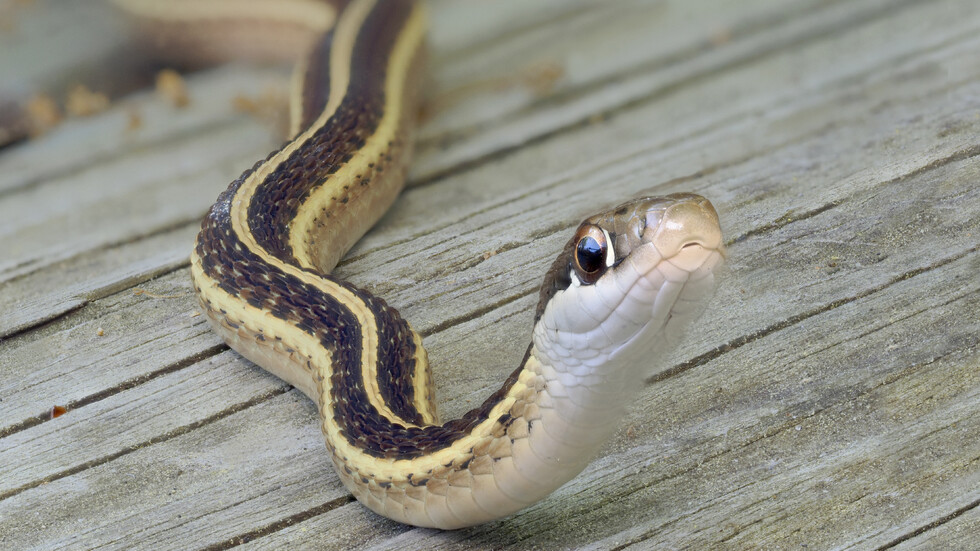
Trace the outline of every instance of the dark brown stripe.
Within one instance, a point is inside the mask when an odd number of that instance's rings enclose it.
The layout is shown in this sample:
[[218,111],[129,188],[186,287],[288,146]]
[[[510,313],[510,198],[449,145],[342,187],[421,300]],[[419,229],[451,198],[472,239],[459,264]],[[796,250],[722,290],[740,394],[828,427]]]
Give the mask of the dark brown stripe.
[[331,47],[334,37],[335,29],[332,29],[316,43],[306,61],[306,65],[302,83],[301,110],[299,125],[300,131],[307,128],[315,122],[325,108],[329,98],[330,90],[330,71],[320,69],[328,66]]
[[[305,72],[302,78],[302,100],[299,129],[307,129],[320,115],[326,106],[330,91],[330,71],[320,69],[329,66],[331,45],[336,28],[336,21],[334,27],[323,35],[313,46],[306,60]],[[338,16],[350,2],[349,0],[330,0],[326,2],[332,5]]]
[[[331,118],[285,160],[257,187],[248,207],[249,226],[259,245],[284,262],[294,263],[289,240],[288,226],[310,193],[352,158],[355,153],[364,146],[366,139],[374,133],[384,113],[384,85],[391,51],[405,20],[411,13],[412,3],[400,2],[379,2],[368,15],[358,32],[352,52],[350,80],[344,98]],[[328,63],[334,33],[329,33],[319,44],[310,63]],[[324,106],[329,95],[329,82],[312,84],[319,97],[313,101]],[[308,67],[308,71],[320,74],[329,74],[329,68]]]

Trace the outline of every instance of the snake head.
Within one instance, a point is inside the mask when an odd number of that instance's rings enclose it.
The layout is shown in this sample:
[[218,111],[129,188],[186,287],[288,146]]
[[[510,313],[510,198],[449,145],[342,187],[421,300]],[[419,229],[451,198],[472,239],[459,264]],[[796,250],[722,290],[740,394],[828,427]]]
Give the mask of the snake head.
[[718,215],[708,200],[693,194],[674,194],[666,196],[636,199],[585,219],[546,275],[537,311],[534,344],[543,361],[556,369],[587,378],[601,372],[603,377],[637,371],[629,367],[649,367],[655,357],[678,341],[692,321],[700,315],[713,292],[715,271],[721,266],[725,255]]

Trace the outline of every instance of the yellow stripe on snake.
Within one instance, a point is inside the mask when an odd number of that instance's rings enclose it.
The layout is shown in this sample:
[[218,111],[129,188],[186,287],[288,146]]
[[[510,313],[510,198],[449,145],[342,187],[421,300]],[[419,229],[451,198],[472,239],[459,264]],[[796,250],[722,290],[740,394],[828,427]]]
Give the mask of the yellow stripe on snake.
[[580,472],[622,420],[624,405],[636,392],[653,358],[675,343],[704,307],[723,253],[717,215],[707,200],[690,193],[633,200],[584,220],[545,276],[531,340],[525,358],[497,392],[462,418],[439,424],[427,359],[419,335],[383,300],[329,275],[342,256],[390,207],[403,185],[417,107],[425,24],[422,6],[412,1],[353,0],[349,2],[230,0],[116,1],[173,50],[186,49],[218,57],[237,47],[253,53],[264,43],[287,50],[282,41],[260,38],[263,19],[269,35],[290,34],[292,42],[312,44],[296,71],[292,139],[232,183],[207,214],[192,255],[192,276],[201,304],[216,331],[239,353],[300,389],[317,404],[326,445],[341,480],[357,499],[377,513],[410,525],[453,529],[505,517],[540,500]]

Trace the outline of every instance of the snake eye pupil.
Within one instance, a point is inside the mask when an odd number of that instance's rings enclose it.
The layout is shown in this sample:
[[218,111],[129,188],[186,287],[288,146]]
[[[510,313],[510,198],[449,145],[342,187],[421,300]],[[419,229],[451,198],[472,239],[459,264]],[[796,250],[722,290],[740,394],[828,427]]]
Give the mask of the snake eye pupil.
[[604,264],[604,253],[603,249],[597,241],[590,236],[585,236],[579,241],[576,252],[578,264],[587,274],[599,270]]
[[605,233],[599,227],[592,225],[583,225],[579,230],[576,237],[576,243],[573,266],[580,281],[585,284],[594,284],[606,269],[607,246]]

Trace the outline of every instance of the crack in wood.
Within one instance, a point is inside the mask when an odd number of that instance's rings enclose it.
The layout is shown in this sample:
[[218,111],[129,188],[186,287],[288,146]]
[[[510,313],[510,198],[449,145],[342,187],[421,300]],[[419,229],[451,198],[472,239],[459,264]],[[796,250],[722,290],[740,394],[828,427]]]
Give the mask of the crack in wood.
[[704,353],[666,369],[647,379],[645,384],[653,384],[681,374],[693,368],[701,366],[731,351],[735,350],[769,335],[787,328],[813,317],[830,311],[839,307],[864,298],[881,291],[893,285],[946,265],[980,251],[980,244],[954,255],[943,258],[931,264],[910,270],[881,284],[850,296],[842,298],[772,324],[749,334],[740,336],[729,341]]
[[960,516],[980,506],[980,499],[976,500],[950,513],[918,528],[893,540],[882,546],[876,548],[875,551],[885,551],[893,548],[904,542],[917,537],[929,531],[955,519]]
[[[140,275],[113,281],[102,287],[90,290],[76,297],[79,302],[67,306],[62,310],[54,310],[32,320],[0,330],[0,343],[6,340],[10,340],[23,334],[36,330],[60,320],[86,307],[91,303],[153,280],[188,268],[190,264],[189,260],[175,264],[159,266]],[[142,236],[134,241],[151,236]],[[166,233],[169,229],[160,232]]]
[[288,527],[327,513],[355,501],[354,497],[349,494],[329,501],[320,505],[283,518],[277,521],[256,529],[233,536],[223,541],[209,545],[200,549],[200,551],[223,551],[236,547],[282,530]]
[[[671,82],[646,94],[584,116],[579,119],[530,137],[520,143],[504,146],[499,149],[461,161],[456,165],[439,170],[412,182],[413,187],[426,186],[489,162],[500,160],[525,147],[535,145],[562,133],[590,126],[597,118],[601,120],[611,118],[631,109],[653,102],[679,90],[716,75],[738,69],[755,62],[777,55],[786,48],[804,46],[813,42],[852,30],[872,22],[883,16],[891,16],[898,11],[918,4],[917,0],[903,0],[886,6],[857,13],[842,21],[835,21],[825,26],[816,25],[789,39],[776,39],[770,47],[753,49],[749,53],[706,68]],[[609,82],[603,81],[582,88],[607,86]],[[466,130],[468,134],[476,131],[471,128]],[[759,26],[765,29],[769,22]],[[695,55],[703,50],[695,49]],[[481,126],[476,124],[475,129],[479,130]],[[804,17],[810,12],[804,12]]]
[[[103,252],[133,244],[146,239],[150,239],[164,234],[181,230],[191,226],[199,226],[206,213],[201,212],[201,214],[183,218],[170,222],[162,226],[128,236],[122,239],[101,244],[95,248],[79,251],[75,254],[61,258],[52,264],[40,264],[26,272],[21,272],[10,278],[0,281],[0,285],[5,285],[31,276],[42,270],[49,269],[54,269],[59,265],[76,260],[80,257],[99,252]],[[43,259],[32,259],[10,268],[8,272]],[[189,259],[179,265],[185,267],[190,265]]]
[[105,464],[144,448],[170,440],[254,406],[291,391],[294,387],[284,384],[263,394],[244,402],[239,403],[200,420],[178,427],[165,433],[135,444],[127,446],[114,453],[88,461],[39,479],[0,493],[0,502],[41,485],[56,481]]
[[[73,410],[99,402],[122,392],[136,387],[165,375],[179,371],[206,359],[213,357],[222,352],[229,350],[228,345],[220,344],[208,348],[160,369],[141,375],[95,393],[64,404],[69,413]],[[0,439],[4,438],[51,420],[49,412],[45,412],[0,429]],[[4,498],[4,494],[0,494],[0,501]]]
[[67,306],[62,310],[49,312],[29,322],[15,325],[0,332],[0,344],[42,327],[52,324],[87,306],[90,301],[86,299],[80,299],[78,303]]
[[534,289],[529,292],[522,292],[510,295],[499,300],[493,303],[469,312],[463,315],[447,319],[431,327],[424,331],[419,331],[420,336],[424,338],[446,330],[451,327],[476,319],[494,310],[520,299],[537,293],[537,289]]
[[[645,484],[636,486],[631,490],[615,496],[616,501],[630,495],[667,481],[684,476],[706,464],[734,451],[741,450],[766,439],[774,437],[793,429],[799,424],[835,407],[871,394],[879,389],[911,375],[919,369],[959,353],[963,349],[955,349],[935,358],[906,367],[899,373],[884,378],[880,383],[867,388],[858,393],[830,403],[805,415],[800,415],[784,423],[765,430],[756,436],[737,445],[706,456],[698,462],[685,469],[652,480]],[[667,521],[653,529],[625,543],[611,549],[611,551],[624,549],[648,539],[656,534],[688,517],[697,515],[713,504],[707,503],[692,512]],[[954,516],[948,515],[923,527],[901,540],[896,540],[886,546],[875,550],[883,551],[923,532],[955,518],[980,504],[979,500],[971,506],[960,511]],[[724,495],[732,495],[753,484],[747,483],[733,489]],[[766,497],[749,504],[745,508],[767,501],[770,497]],[[927,433],[924,437],[950,427],[948,425]],[[850,502],[854,502],[868,495],[863,494]],[[740,530],[721,541],[726,541],[736,535]],[[751,526],[754,522],[741,528]]]
[[28,179],[8,188],[0,188],[0,200],[6,196],[30,190],[35,187],[58,179],[67,178],[92,167],[113,162],[119,159],[123,159],[132,154],[134,150],[147,150],[181,144],[191,138],[200,139],[202,135],[217,134],[242,123],[242,117],[233,117],[216,121],[208,121],[204,124],[192,126],[164,136],[162,139],[138,144],[135,148],[117,149],[105,153],[92,155],[84,158],[83,162],[76,163],[63,167],[51,173],[43,173]]
[[797,214],[789,212],[777,219],[732,238],[725,243],[726,247],[742,242],[749,238],[776,230],[797,222],[811,218],[854,199],[857,195],[866,193],[871,189],[897,184],[944,166],[975,157],[980,155],[980,144],[975,144],[969,147],[958,150],[949,155],[939,158],[889,180],[877,183],[870,188],[862,188],[847,196],[827,203],[816,208]]

